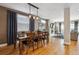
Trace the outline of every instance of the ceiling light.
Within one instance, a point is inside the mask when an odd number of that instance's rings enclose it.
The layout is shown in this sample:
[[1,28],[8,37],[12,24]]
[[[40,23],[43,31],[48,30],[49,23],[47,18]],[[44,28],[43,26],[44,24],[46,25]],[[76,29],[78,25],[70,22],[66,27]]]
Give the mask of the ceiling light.
[[34,19],[37,17],[33,16],[33,20]]
[[31,12],[31,6],[29,4],[29,13],[28,17],[31,18],[32,17]]
[[37,16],[36,19],[37,20],[40,18]]
[[27,16],[30,18],[33,16],[30,14]]
[[38,20],[39,19],[38,14],[38,10],[37,8],[37,13],[36,20]]

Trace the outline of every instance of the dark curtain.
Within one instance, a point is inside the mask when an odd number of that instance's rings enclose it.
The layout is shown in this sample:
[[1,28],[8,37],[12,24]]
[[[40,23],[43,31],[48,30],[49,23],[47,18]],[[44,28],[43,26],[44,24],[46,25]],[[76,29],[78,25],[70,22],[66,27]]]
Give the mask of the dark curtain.
[[29,27],[31,32],[34,31],[35,26],[35,22],[32,16],[30,19],[30,27]]
[[16,12],[15,12],[8,10],[7,13],[7,24],[8,22],[7,27],[7,41],[8,45],[15,44],[16,44],[17,31],[17,21],[16,16]]

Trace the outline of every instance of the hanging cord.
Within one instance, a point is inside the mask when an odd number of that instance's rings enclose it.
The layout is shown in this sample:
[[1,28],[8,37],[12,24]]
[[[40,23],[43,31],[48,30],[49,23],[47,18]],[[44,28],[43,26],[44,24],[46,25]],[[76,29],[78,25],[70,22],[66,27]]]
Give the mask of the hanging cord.
[[31,14],[31,6],[29,4],[29,14]]
[[37,10],[37,17],[38,15],[38,8]]
[[38,8],[37,10],[37,14],[36,19],[40,18],[38,16]]

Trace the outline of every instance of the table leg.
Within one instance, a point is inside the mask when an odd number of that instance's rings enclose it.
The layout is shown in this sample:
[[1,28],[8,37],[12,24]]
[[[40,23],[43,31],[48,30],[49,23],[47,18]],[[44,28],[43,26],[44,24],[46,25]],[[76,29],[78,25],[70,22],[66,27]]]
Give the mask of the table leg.
[[22,53],[21,41],[19,39],[19,54],[23,54]]

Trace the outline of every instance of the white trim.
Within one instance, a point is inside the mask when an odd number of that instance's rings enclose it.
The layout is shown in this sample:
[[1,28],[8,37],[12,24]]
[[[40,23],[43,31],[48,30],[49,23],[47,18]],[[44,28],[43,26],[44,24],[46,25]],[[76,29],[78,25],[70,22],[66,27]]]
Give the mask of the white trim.
[[3,43],[5,44],[0,44],[0,48],[1,47],[7,46],[7,43]]
[[70,43],[68,42],[64,42],[64,45],[70,45]]

